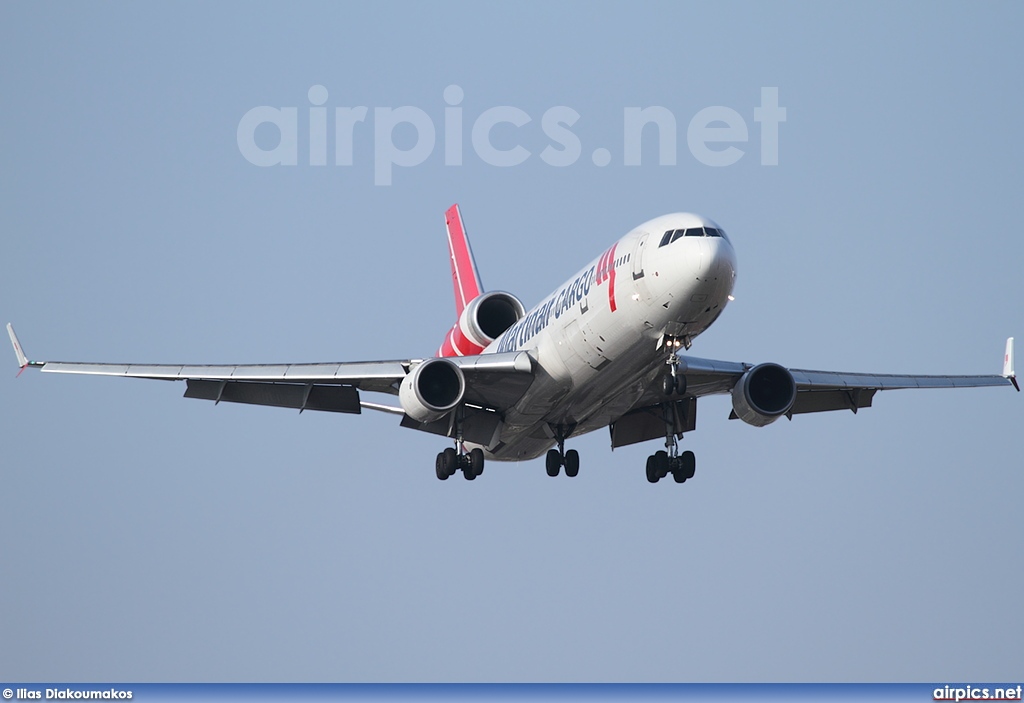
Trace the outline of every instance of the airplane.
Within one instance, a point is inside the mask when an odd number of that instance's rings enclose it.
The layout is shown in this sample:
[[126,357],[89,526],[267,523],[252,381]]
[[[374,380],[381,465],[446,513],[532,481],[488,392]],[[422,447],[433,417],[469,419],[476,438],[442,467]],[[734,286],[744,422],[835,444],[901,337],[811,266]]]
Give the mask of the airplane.
[[[29,361],[10,323],[7,327],[21,371],[32,367],[47,372],[186,381],[186,398],[344,413],[374,410],[401,416],[401,426],[439,435],[453,441],[434,460],[437,479],[446,480],[460,470],[468,481],[482,475],[486,461],[520,461],[544,456],[547,475],[577,477],[581,465],[578,450],[564,448],[569,438],[608,427],[612,449],[661,438],[666,446],[647,457],[646,479],[653,484],[670,475],[681,484],[695,476],[695,453],[679,450],[679,439],[696,428],[697,398],[713,394],[731,395],[731,417],[757,427],[805,413],[868,408],[877,391],[916,388],[953,388],[1010,385],[1020,390],[1014,373],[1013,338],[1007,339],[1002,375],[907,375],[848,373],[792,369],[771,361],[755,364],[705,359],[687,355],[693,341],[716,321],[732,297],[737,268],[736,252],[726,231],[712,220],[690,213],[667,214],[639,225],[609,247],[528,311],[512,293],[483,289],[458,204],[445,212],[457,320],[432,358],[385,361],[251,365],[164,365]],[[362,398],[371,393],[390,395],[390,404]]]

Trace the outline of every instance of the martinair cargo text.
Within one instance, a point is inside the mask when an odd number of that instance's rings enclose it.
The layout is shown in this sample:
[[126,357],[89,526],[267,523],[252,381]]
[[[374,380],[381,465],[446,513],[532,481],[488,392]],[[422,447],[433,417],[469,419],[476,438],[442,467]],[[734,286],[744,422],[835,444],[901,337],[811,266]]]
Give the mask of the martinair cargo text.
[[[437,455],[434,472],[443,481],[459,471],[470,481],[482,474],[486,460],[515,461],[545,456],[548,476],[579,474],[579,453],[564,446],[569,438],[608,426],[612,448],[660,438],[666,447],[647,458],[646,476],[651,483],[670,475],[680,484],[695,475],[695,455],[678,449],[678,440],[696,427],[697,399],[710,394],[731,394],[732,417],[759,427],[796,414],[870,407],[878,390],[1012,385],[1019,390],[1013,367],[1013,337],[1007,340],[1002,375],[945,376],[844,373],[790,369],[776,363],[746,364],[687,356],[693,340],[713,324],[730,300],[736,274],[736,255],[728,235],[713,220],[682,212],[652,219],[626,234],[529,311],[511,293],[483,290],[457,204],[446,212],[457,320],[432,358],[387,361],[267,365],[152,365],[29,361],[9,324],[8,329],[20,366],[54,372],[187,381],[184,397],[356,414],[364,408],[401,415],[401,425],[451,438],[453,444]],[[366,401],[368,393],[391,395],[398,404]]]

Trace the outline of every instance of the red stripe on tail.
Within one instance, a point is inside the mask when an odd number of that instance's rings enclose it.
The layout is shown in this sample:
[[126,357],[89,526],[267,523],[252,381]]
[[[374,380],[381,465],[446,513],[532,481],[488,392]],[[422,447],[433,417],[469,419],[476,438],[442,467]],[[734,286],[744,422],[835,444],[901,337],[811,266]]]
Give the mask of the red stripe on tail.
[[437,351],[436,356],[441,357],[466,356],[479,354],[484,348],[466,337],[457,322],[446,336],[445,341]]

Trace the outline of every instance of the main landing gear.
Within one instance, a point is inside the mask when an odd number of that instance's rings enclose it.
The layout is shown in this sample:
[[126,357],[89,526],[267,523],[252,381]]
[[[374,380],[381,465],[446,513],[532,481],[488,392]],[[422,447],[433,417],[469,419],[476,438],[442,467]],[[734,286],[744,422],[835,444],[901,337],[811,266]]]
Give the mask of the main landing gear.
[[[678,444],[669,409],[669,402],[663,404],[666,422],[666,449],[658,451],[648,457],[646,465],[646,475],[649,482],[655,483],[671,473],[676,483],[683,483],[695,475],[695,454],[691,451],[678,452]],[[687,383],[677,353],[680,347],[689,348],[688,339],[677,337],[665,337],[664,344],[668,355],[666,362],[667,368],[661,378],[662,393],[668,398],[686,395]]]
[[439,453],[436,460],[436,475],[439,480],[446,480],[458,471],[462,469],[465,480],[473,480],[483,473],[485,460],[482,449],[475,448],[467,452],[461,442],[457,442],[460,451],[450,447]]
[[565,470],[565,475],[571,478],[577,476],[579,472],[580,462],[578,451],[572,449],[564,451],[564,441],[568,434],[562,426],[554,427],[558,448],[548,450],[546,457],[546,469],[548,476],[555,477],[559,474],[560,468],[564,466]]
[[671,473],[676,483],[683,483],[695,475],[695,454],[691,451],[685,451],[681,454],[677,454],[677,446],[674,436],[672,442],[667,451],[663,449],[648,457],[646,467],[647,480],[651,483],[656,483]]
[[446,480],[460,470],[462,471],[465,479],[470,481],[474,480],[483,473],[485,460],[483,451],[478,447],[467,452],[462,431],[463,409],[461,406],[457,411],[454,420],[455,438],[454,447],[447,448],[437,455],[435,469],[436,476],[440,480]]

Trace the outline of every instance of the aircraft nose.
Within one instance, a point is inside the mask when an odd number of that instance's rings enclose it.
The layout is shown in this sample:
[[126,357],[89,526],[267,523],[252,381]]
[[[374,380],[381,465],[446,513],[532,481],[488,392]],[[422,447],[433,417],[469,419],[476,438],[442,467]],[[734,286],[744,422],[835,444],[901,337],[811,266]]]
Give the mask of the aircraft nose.
[[723,238],[714,238],[709,241],[710,246],[711,274],[731,278],[735,276],[736,266],[736,259],[734,250],[730,242]]
[[721,237],[709,238],[704,239],[703,243],[706,247],[705,254],[702,258],[703,276],[723,283],[727,282],[730,290],[736,274],[736,258],[731,242]]

